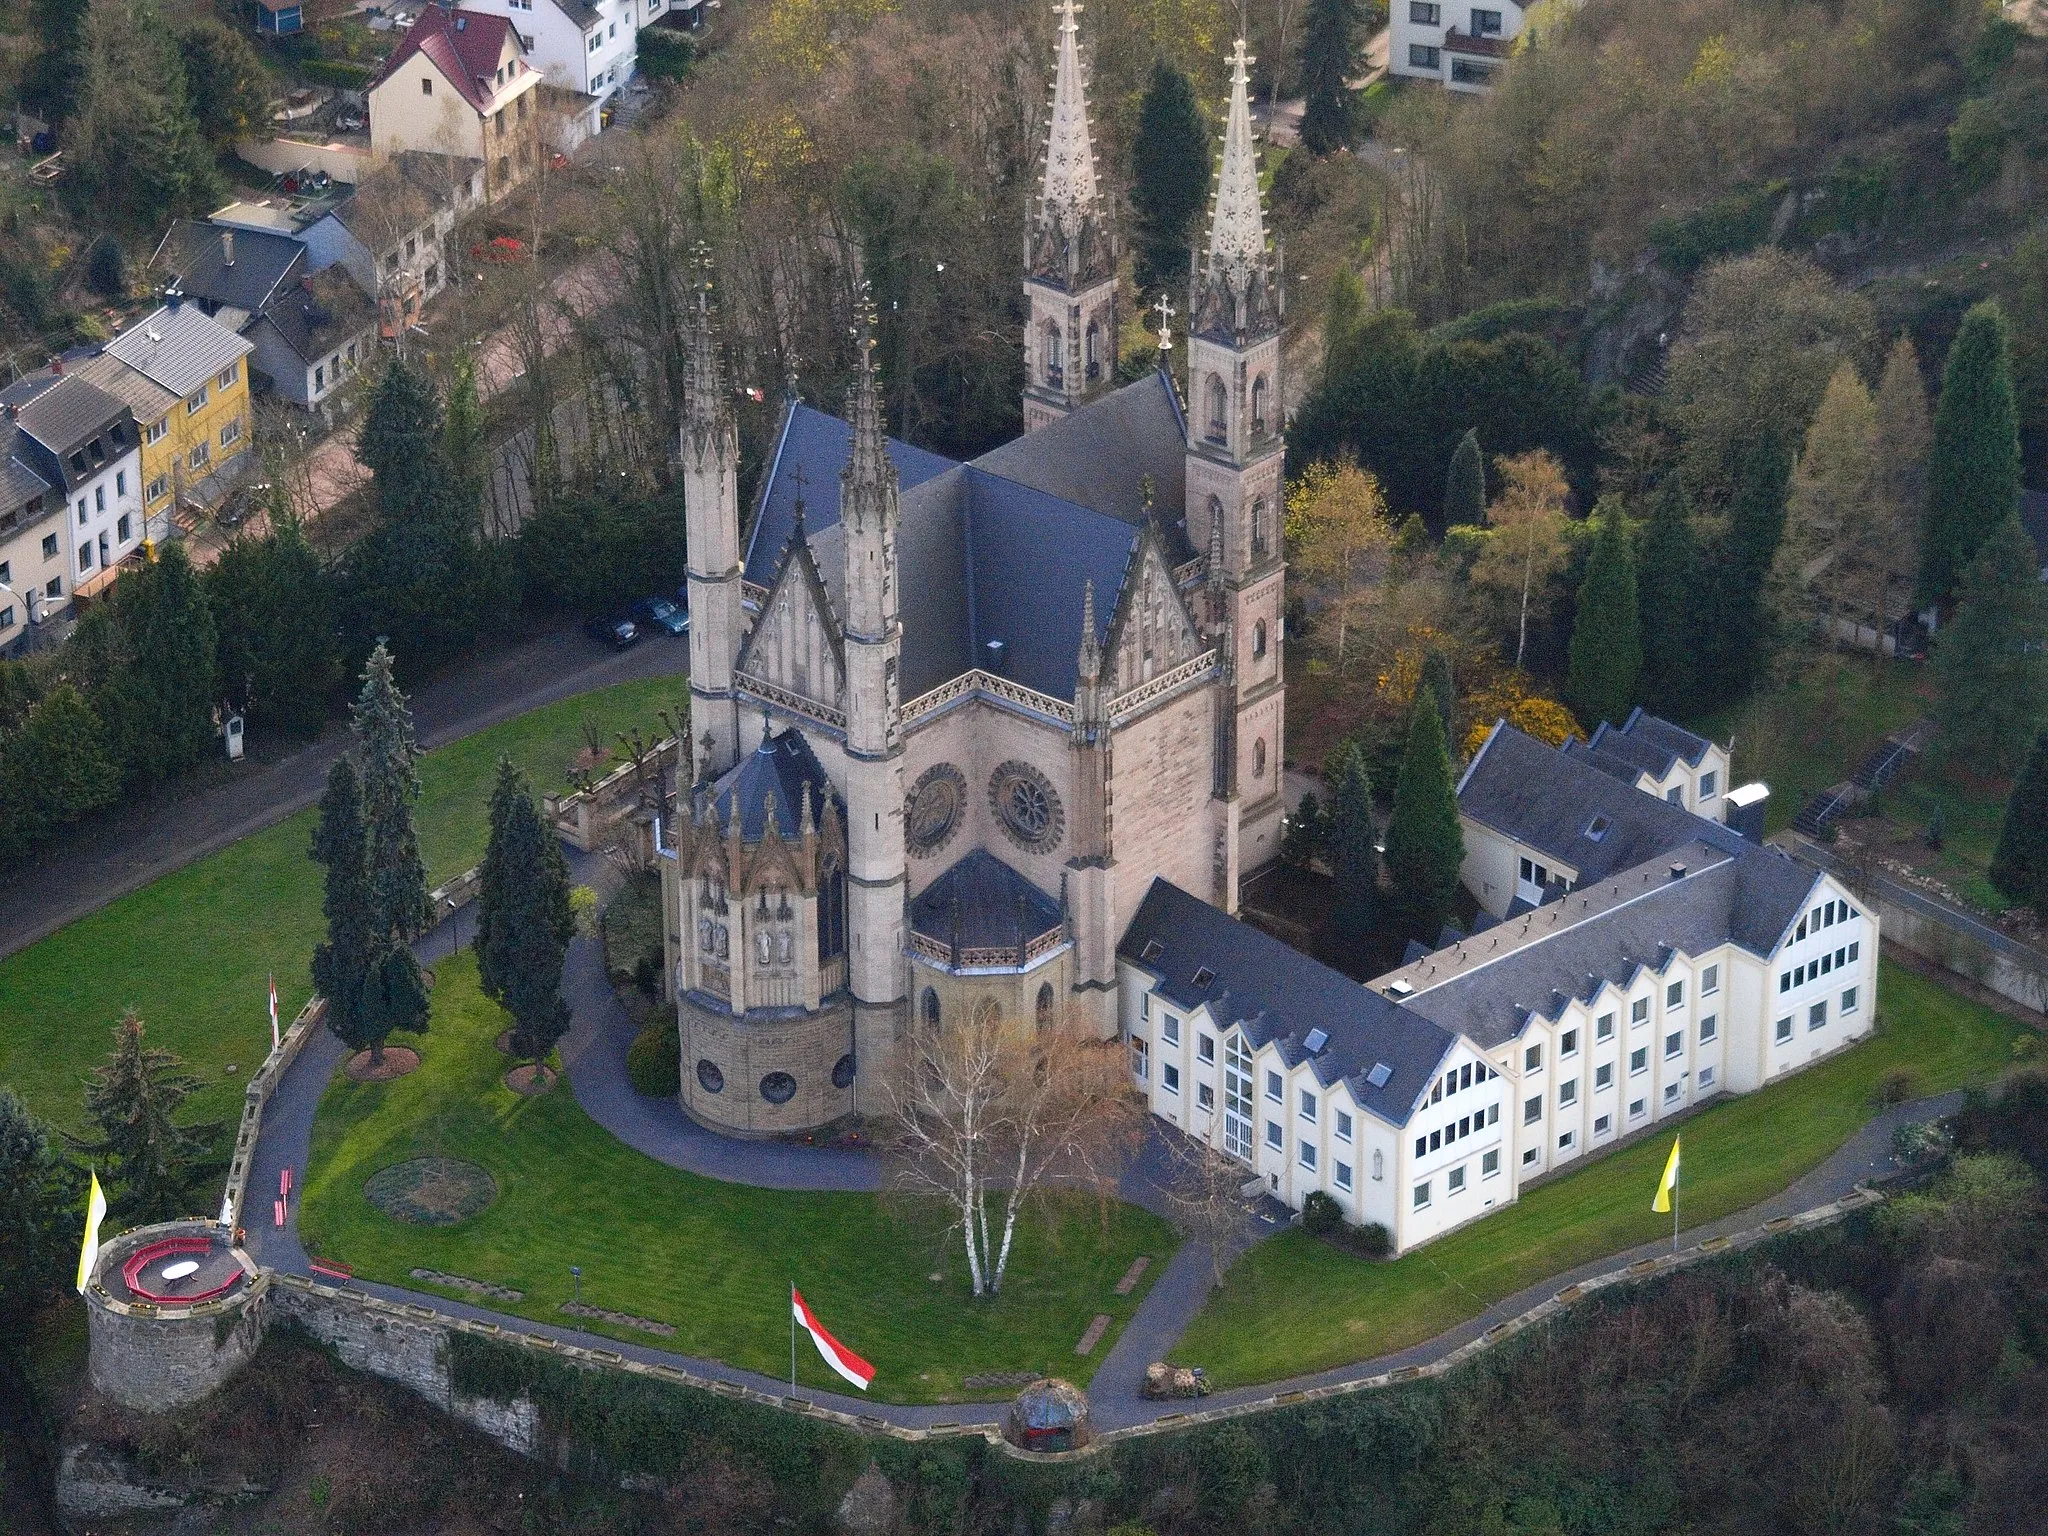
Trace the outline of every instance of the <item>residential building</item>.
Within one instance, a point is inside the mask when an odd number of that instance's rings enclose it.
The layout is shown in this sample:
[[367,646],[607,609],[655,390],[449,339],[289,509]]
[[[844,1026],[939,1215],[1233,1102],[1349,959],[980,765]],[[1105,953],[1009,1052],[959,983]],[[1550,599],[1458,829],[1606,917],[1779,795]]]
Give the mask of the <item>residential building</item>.
[[413,150],[476,159],[483,162],[486,197],[493,200],[532,171],[542,147],[541,73],[526,62],[519,35],[505,16],[458,6],[452,10],[428,4],[373,82],[368,93],[372,150],[382,156]]
[[[143,537],[138,427],[129,406],[87,380],[65,373],[61,364],[0,390],[0,403],[17,429],[13,456],[48,488],[47,494],[64,509],[59,546],[64,555],[67,592],[51,592],[44,577],[48,601],[94,593],[114,580],[119,562],[137,550]],[[35,492],[17,475],[9,493],[23,493],[21,523],[27,524]],[[51,530],[37,535],[39,560],[48,555]]]
[[[1297,1209],[1313,1189],[1330,1194],[1352,1222],[1383,1224],[1401,1252],[1516,1200],[1528,1182],[1661,1124],[1718,1094],[1750,1092],[1862,1038],[1873,1025],[1879,938],[1877,920],[1839,883],[1675,800],[1601,767],[1587,749],[1554,750],[1500,723],[1465,773],[1458,792],[1467,856],[1462,879],[1482,910],[1472,935],[1447,930],[1434,949],[1414,945],[1406,964],[1361,986],[1166,882],[1153,883],[1119,946],[1121,1019],[1134,1081],[1156,1113],[1256,1173],[1274,1196]],[[1666,743],[1681,761],[1726,763],[1722,750],[1665,722],[1636,715],[1612,737]]]
[[15,655],[30,645],[34,626],[62,613],[69,605],[69,546],[65,537],[66,500],[30,463],[35,454],[15,420],[0,420],[0,656]]
[[1393,0],[1390,23],[1389,69],[1394,76],[1437,81],[1452,90],[1477,93],[1489,90],[1524,27],[1525,7],[1513,0],[1484,0],[1483,5],[1462,0]]
[[168,231],[153,258],[153,266],[162,273],[166,290],[196,305],[231,331],[241,332],[250,320],[308,269],[308,254],[302,242],[281,231],[217,226],[190,220],[179,220]]
[[[868,324],[845,420],[791,399],[776,433],[753,518],[741,523],[737,429],[706,290],[697,295],[680,445],[690,601],[691,779],[661,831],[666,963],[682,1044],[681,1104],[697,1119],[735,1134],[783,1134],[877,1106],[882,1066],[907,1018],[1072,1017],[1105,1039],[1118,1028],[1118,938],[1157,877],[1234,909],[1244,874],[1278,855],[1284,710],[1279,542],[1280,262],[1264,231],[1243,43],[1236,47],[1215,210],[1192,276],[1191,331],[1205,427],[1191,433],[1172,379],[1158,372],[1117,389],[1109,378],[1029,387],[1050,418],[968,464],[888,439]],[[1095,268],[1045,259],[1067,235],[1089,230],[1111,252],[1110,203],[1094,175],[1071,0],[1064,0],[1048,150],[1020,280],[1036,286],[1020,343],[1035,348],[1048,319],[1063,332],[1055,354],[1084,374],[1092,320],[1106,368],[1114,362],[1114,315]]]
[[[253,460],[254,430],[248,362],[254,345],[196,307],[180,300],[132,324],[96,354],[75,364],[74,370],[130,405],[140,426],[143,507],[156,537],[167,533],[166,517],[178,502],[212,507]],[[138,378],[151,388],[147,395],[133,383]]]
[[302,278],[298,286],[277,296],[250,325],[247,334],[254,347],[254,359],[280,396],[307,410],[320,409],[363,369],[376,349],[378,310],[344,266],[338,265]]
[[256,20],[257,30],[266,35],[283,37],[295,35],[303,31],[305,23],[304,7],[300,0],[258,0]]
[[517,33],[528,60],[556,88],[579,98],[571,109],[584,118],[578,138],[601,131],[604,104],[631,78],[636,66],[640,0],[469,0],[472,9],[504,17]]

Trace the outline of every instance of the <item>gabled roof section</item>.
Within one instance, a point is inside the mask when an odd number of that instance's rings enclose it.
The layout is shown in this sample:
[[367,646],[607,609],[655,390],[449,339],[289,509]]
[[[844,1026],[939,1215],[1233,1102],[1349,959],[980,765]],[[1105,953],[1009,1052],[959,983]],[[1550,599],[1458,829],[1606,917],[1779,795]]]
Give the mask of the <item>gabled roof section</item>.
[[127,327],[105,347],[104,351],[179,397],[187,396],[253,350],[253,345],[192,305],[181,305],[176,310],[166,306]]
[[1660,717],[1648,714],[1639,705],[1619,729],[1619,733],[1632,739],[1647,742],[1684,760],[1690,766],[1697,767],[1713,745],[1711,741]]
[[145,375],[103,350],[70,364],[72,371],[128,405],[139,423],[149,423],[159,419],[180,402],[180,395],[154,382]]
[[1312,1057],[1318,1079],[1326,1085],[1345,1080],[1356,1103],[1397,1125],[1404,1123],[1455,1039],[1452,1031],[1403,1008],[1159,877],[1150,886],[1120,944],[1118,958],[1155,976],[1155,990],[1167,1001],[1189,1010],[1207,1004],[1219,1027],[1240,1025],[1255,1048],[1275,1040],[1291,1066],[1312,1058],[1306,1042],[1312,1031],[1323,1031],[1327,1042]]
[[369,87],[374,91],[415,55],[424,55],[474,109],[486,113],[498,88],[495,77],[505,52],[511,22],[503,16],[455,8],[450,11],[432,3],[422,7],[415,23]]
[[103,445],[102,452],[114,458],[136,445],[132,431],[121,431],[121,424],[132,418],[125,403],[85,379],[69,373],[35,381],[38,387],[29,390],[20,385],[10,387],[3,397],[18,405],[17,421],[21,430],[51,452],[61,455],[77,449],[104,433],[112,439]]
[[168,271],[182,295],[210,306],[225,307],[253,315],[296,275],[308,258],[304,245],[291,235],[248,229],[228,230],[191,221],[180,221],[170,229],[158,251],[157,263]]
[[[839,659],[843,675],[844,664],[843,635],[836,612],[834,598],[821,576],[813,547],[800,518],[784,548],[769,586],[770,597],[763,612],[773,609],[776,594],[790,583],[802,585],[815,607],[832,652]],[[748,670],[757,638],[763,634],[764,624],[758,621],[751,629],[741,649],[737,664],[741,670]]]
[[813,816],[821,816],[827,800],[833,796],[829,780],[801,731],[792,729],[777,735],[765,735],[760,745],[720,779],[712,792],[720,826],[730,832],[737,814],[741,840],[752,844],[766,836],[771,814],[779,836],[792,841],[802,835],[801,815],[806,788]]
[[305,284],[282,291],[263,311],[261,318],[272,325],[298,358],[309,366],[319,362],[343,342],[356,337],[375,323],[375,305],[360,289],[345,267],[337,263],[312,276]]

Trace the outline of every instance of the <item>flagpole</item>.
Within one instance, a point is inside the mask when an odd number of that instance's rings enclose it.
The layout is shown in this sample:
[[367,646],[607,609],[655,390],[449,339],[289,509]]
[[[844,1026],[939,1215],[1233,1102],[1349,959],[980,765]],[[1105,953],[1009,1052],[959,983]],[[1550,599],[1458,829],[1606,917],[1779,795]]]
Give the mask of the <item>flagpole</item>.
[[790,1397],[796,1397],[796,1370],[797,1352],[795,1307],[796,1291],[792,1280],[790,1284],[790,1326],[791,1348]]
[[1682,1156],[1672,1179],[1672,1201],[1674,1221],[1673,1236],[1673,1251],[1675,1256],[1679,1250],[1680,1186],[1682,1182]]

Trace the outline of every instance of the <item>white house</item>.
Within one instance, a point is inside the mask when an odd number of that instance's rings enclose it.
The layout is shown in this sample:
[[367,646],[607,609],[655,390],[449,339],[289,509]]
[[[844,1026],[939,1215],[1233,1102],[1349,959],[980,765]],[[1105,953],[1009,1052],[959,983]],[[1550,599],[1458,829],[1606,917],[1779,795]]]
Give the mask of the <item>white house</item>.
[[1514,0],[1484,0],[1484,4],[1461,0],[1395,0],[1391,10],[1389,63],[1390,73],[1409,78],[1436,81],[1453,90],[1479,93],[1489,89],[1524,26],[1525,8]]
[[[1162,880],[1151,886],[1119,950],[1122,1019],[1135,1081],[1156,1113],[1246,1166],[1283,1202],[1298,1208],[1311,1190],[1327,1191],[1353,1222],[1384,1224],[1398,1253],[1515,1200],[1526,1182],[1663,1122],[1718,1094],[1748,1092],[1863,1037],[1874,1019],[1878,924],[1832,879],[1593,763],[1587,750],[1557,751],[1500,724],[1467,770],[1458,792],[1468,854],[1463,877],[1483,910],[1474,934],[1446,933],[1434,951],[1415,946],[1404,966],[1361,986]],[[1616,736],[1663,740],[1691,766],[1694,796],[1703,771],[1726,776],[1726,753],[1663,722],[1636,716]]]
[[[128,405],[84,379],[54,369],[29,377],[0,392],[0,400],[17,432],[12,458],[48,487],[46,507],[52,502],[65,510],[55,522],[62,526],[59,540],[68,591],[48,585],[54,577],[45,575],[51,540],[61,530],[39,523],[21,530],[37,540],[39,555],[32,580],[41,579],[45,596],[39,615],[48,613],[70,597],[99,590],[112,581],[121,559],[137,551],[144,534],[139,430]],[[25,512],[34,503],[25,478],[11,489],[29,493],[21,503]]]
[[583,129],[575,138],[600,131],[602,109],[611,96],[631,78],[636,66],[640,0],[472,0],[469,9],[505,17],[517,33],[528,62],[543,73],[550,84],[581,99],[574,110],[587,115]]
[[372,151],[381,157],[417,150],[483,162],[486,198],[495,200],[534,169],[540,144],[542,74],[525,60],[522,38],[500,12],[428,4],[368,89]]

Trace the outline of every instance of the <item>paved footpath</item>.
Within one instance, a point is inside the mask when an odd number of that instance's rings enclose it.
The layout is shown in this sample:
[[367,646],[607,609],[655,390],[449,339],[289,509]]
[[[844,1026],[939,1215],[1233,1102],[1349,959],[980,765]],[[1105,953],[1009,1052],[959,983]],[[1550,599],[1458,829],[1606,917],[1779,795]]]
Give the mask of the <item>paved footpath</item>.
[[[561,1053],[577,1102],[601,1125],[656,1161],[708,1177],[776,1189],[868,1191],[880,1187],[880,1169],[872,1153],[723,1138],[688,1119],[673,1101],[652,1101],[631,1089],[624,1058],[634,1028],[607,982],[597,939],[573,942],[563,982],[573,1021]],[[1184,1243],[1160,1273],[1088,1384],[1091,1409],[1099,1430],[1138,1425],[1197,1405],[1147,1402],[1139,1393],[1146,1364],[1171,1357],[1174,1346],[1208,1297],[1213,1269],[1205,1246]],[[319,1098],[346,1052],[324,1029],[311,1040],[279,1083],[264,1115],[250,1182],[249,1252],[264,1266],[305,1276],[311,1271],[296,1229],[296,1196],[285,1229],[261,1221],[285,1165],[304,1175]],[[1962,1100],[1958,1092],[1894,1107],[1876,1117],[1825,1161],[1778,1195],[1719,1221],[1683,1230],[1685,1246],[1828,1203],[1895,1168],[1890,1149],[1895,1127],[1950,1113]],[[1441,1335],[1397,1353],[1307,1376],[1212,1395],[1198,1405],[1206,1409],[1257,1401],[1281,1392],[1342,1383],[1439,1360],[1489,1328],[1528,1310],[1566,1286],[1671,1250],[1660,1240],[1557,1274],[1502,1300]],[[787,1392],[788,1382],[727,1365],[515,1316],[442,1297],[369,1282],[357,1284],[370,1294],[581,1346],[612,1350],[645,1363],[667,1365],[770,1393]],[[906,1428],[994,1421],[1003,1411],[999,1403],[910,1406],[868,1401],[805,1388],[804,1396],[820,1405]],[[1162,1148],[1149,1145],[1123,1183],[1124,1197],[1159,1210]],[[418,943],[423,960],[447,955],[463,933],[459,912]],[[576,879],[603,888],[613,877],[601,857],[569,852]],[[1251,1213],[1239,1240],[1246,1245],[1284,1229],[1268,1210]]]
[[[151,807],[124,806],[120,815],[100,819],[88,839],[72,839],[61,853],[17,872],[0,891],[0,959],[114,900],[318,801],[329,768],[350,741],[346,725],[338,722],[316,741],[272,762],[244,762],[227,783]],[[613,652],[572,629],[538,637],[449,670],[422,685],[411,701],[420,739],[427,748],[442,745],[562,698],[627,680],[686,672],[688,652],[684,639],[656,635],[624,652]]]

